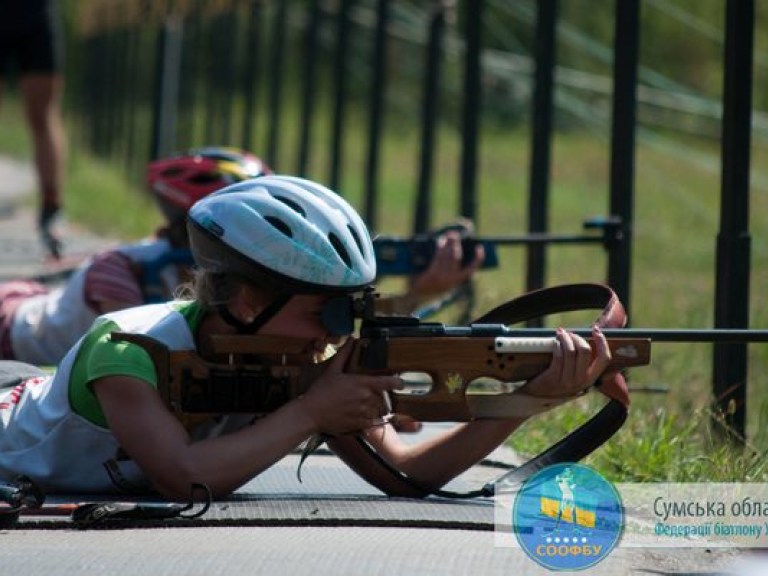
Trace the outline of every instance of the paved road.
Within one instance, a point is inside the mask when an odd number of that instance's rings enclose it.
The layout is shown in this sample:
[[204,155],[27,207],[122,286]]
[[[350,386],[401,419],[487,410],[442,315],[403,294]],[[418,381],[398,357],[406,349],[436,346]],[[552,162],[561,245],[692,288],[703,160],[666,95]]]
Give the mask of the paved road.
[[0,156],[0,280],[5,280],[26,277],[55,272],[79,262],[83,257],[113,243],[109,240],[95,236],[80,227],[70,224],[64,218],[59,222],[57,228],[61,234],[65,248],[64,257],[61,262],[52,261],[46,257],[37,233],[36,214],[35,178],[30,166],[6,157]]
[[[441,530],[417,528],[349,527],[221,527],[209,527],[92,531],[29,529],[0,531],[0,574],[74,574],[89,573],[129,575],[234,574],[380,574],[384,575],[437,574],[468,574],[497,575],[550,573],[528,559],[520,550],[494,548],[493,533],[468,530]],[[55,270],[56,266],[46,262],[35,232],[33,205],[34,178],[28,166],[0,156],[0,280]],[[619,548],[588,573],[611,575],[734,575],[755,576],[768,574],[768,564],[743,564],[753,555],[727,550],[656,550]],[[110,241],[87,234],[84,230],[70,225],[62,229],[68,254],[84,254],[107,245]],[[312,460],[304,474],[316,477],[324,467],[340,478],[334,485],[359,487],[359,481],[333,457]],[[296,488],[291,477],[279,476],[279,485],[290,492]],[[332,491],[330,485],[316,488],[316,494]],[[284,462],[270,474],[285,474]],[[498,451],[494,457],[510,457]],[[270,481],[268,474],[261,481]]]

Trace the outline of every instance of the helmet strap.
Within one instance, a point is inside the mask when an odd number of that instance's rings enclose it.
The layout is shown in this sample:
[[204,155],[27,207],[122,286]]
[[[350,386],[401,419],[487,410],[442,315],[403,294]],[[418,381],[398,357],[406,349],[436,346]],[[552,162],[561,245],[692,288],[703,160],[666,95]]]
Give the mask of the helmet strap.
[[240,334],[255,334],[285,306],[292,297],[289,293],[277,297],[277,298],[267,306],[250,322],[244,322],[233,315],[225,304],[219,304],[216,308],[218,313],[226,323],[236,328]]

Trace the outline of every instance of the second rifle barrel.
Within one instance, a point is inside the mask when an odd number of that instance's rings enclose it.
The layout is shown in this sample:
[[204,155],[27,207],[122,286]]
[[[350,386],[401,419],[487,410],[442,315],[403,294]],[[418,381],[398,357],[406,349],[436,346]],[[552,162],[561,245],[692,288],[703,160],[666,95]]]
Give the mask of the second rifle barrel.
[[[608,338],[647,338],[659,342],[677,342],[682,343],[689,342],[728,342],[735,343],[768,342],[768,330],[734,329],[656,329],[634,328],[621,329],[613,328],[602,329],[603,334]],[[515,337],[542,337],[554,335],[554,330],[545,328],[532,328],[528,329],[512,329],[504,336]],[[582,328],[575,329],[565,328],[571,332],[587,338],[591,335],[591,330]]]

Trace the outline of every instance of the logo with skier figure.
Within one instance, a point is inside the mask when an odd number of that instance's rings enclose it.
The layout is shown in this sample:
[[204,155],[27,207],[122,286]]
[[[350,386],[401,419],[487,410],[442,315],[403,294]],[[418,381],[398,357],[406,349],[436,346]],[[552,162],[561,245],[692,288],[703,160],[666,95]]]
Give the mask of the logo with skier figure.
[[516,498],[512,514],[513,529],[519,543],[529,556],[542,566],[554,570],[580,570],[594,565],[607,556],[617,543],[623,527],[624,516],[620,497],[614,486],[595,471],[584,465],[570,463],[553,465],[542,470],[525,482]]

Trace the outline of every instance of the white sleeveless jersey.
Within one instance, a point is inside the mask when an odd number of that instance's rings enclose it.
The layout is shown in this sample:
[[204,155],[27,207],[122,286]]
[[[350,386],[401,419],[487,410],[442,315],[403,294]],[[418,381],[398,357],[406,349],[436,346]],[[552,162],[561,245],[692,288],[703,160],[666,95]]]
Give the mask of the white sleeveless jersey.
[[[37,295],[24,300],[15,312],[10,332],[10,338],[15,360],[37,365],[57,365],[67,352],[90,327],[97,315],[88,305],[85,298],[85,283],[90,261],[83,264],[75,271],[66,284],[46,294]],[[136,263],[149,262],[170,251],[172,247],[166,239],[154,239],[130,245],[114,248]],[[170,298],[179,281],[176,266],[166,266],[161,276]]]
[[[12,389],[0,390],[0,479],[10,480],[21,474],[26,474],[48,492],[93,492],[106,493],[119,491],[128,485],[147,488],[146,479],[134,462],[117,457],[119,446],[116,439],[108,428],[96,424],[72,410],[70,399],[73,390],[71,378],[78,354],[85,343],[83,338],[65,357],[55,375],[29,380]],[[194,337],[185,317],[177,309],[180,303],[166,303],[139,307],[108,314],[100,318],[98,327],[105,321],[112,321],[120,331],[146,334],[163,342],[172,350],[194,350]]]

